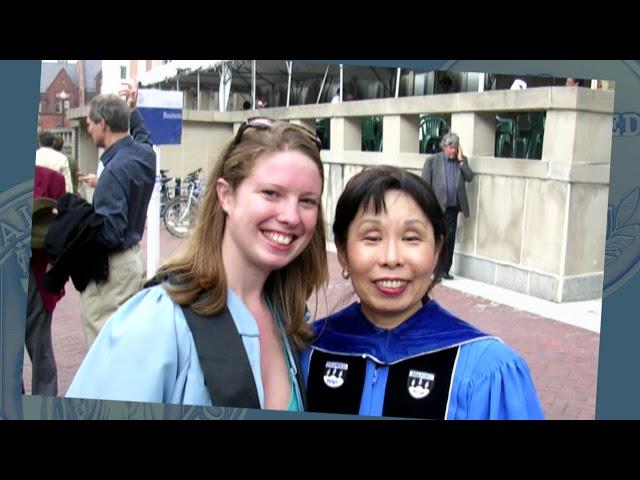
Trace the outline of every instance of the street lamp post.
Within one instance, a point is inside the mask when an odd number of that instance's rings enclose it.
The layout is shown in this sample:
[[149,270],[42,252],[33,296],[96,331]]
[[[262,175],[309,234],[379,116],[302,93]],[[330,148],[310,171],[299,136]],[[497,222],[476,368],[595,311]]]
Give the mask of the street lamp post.
[[65,126],[65,103],[70,97],[69,93],[68,95],[63,89],[62,91],[56,94],[56,98],[60,100],[61,102],[61,119],[60,126],[63,127]]

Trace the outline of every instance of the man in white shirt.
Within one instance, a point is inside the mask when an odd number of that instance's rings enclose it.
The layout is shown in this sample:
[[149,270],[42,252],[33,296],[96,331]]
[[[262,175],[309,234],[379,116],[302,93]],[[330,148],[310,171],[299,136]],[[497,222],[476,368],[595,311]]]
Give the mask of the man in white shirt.
[[54,135],[48,131],[44,131],[40,133],[38,138],[40,147],[36,152],[35,164],[39,166],[45,167],[61,173],[65,179],[65,187],[67,192],[73,192],[73,187],[68,159],[64,154],[53,149]]
[[524,80],[520,79],[516,79],[513,83],[510,88],[510,90],[522,90],[527,89],[527,84]]
[[340,88],[338,88],[335,95],[334,96],[331,101],[331,103],[341,103],[340,92]]

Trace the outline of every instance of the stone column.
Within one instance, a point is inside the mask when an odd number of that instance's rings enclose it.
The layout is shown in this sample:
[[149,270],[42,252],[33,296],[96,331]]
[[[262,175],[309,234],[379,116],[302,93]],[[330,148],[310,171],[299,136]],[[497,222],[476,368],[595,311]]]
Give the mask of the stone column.
[[419,153],[419,115],[385,115],[383,118],[383,153]]
[[296,119],[290,120],[291,125],[292,124],[296,124],[304,127],[308,129],[313,132],[316,132],[316,123],[315,119],[311,118],[313,119]]
[[331,141],[330,150],[337,153],[348,150],[361,151],[361,123],[359,118],[355,117],[335,117],[331,118],[330,129],[330,135]]
[[459,136],[463,151],[466,156],[493,156],[495,148],[495,126],[496,120],[495,112],[462,112],[460,113],[452,113],[451,120],[451,132],[455,133]]

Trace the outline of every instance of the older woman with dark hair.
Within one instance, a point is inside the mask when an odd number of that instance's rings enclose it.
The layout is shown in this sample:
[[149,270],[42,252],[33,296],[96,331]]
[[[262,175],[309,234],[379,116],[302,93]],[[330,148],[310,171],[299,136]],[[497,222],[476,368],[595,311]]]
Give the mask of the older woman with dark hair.
[[432,189],[418,176],[394,167],[378,167],[361,172],[350,180],[338,201],[333,229],[338,255],[344,278],[349,278],[360,301],[313,324],[317,337],[303,356],[303,368],[306,380],[309,410],[317,412],[437,419],[541,419],[543,414],[526,361],[499,339],[481,331],[442,308],[429,294],[443,272],[446,253],[445,226],[442,212]]

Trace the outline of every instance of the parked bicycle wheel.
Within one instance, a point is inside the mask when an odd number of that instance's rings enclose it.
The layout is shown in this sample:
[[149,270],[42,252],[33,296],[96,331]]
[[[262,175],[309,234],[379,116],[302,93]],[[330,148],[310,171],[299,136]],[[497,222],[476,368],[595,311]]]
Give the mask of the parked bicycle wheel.
[[166,229],[173,235],[180,238],[187,236],[191,231],[195,225],[196,217],[197,204],[192,198],[185,196],[173,197],[165,209],[163,218]]

